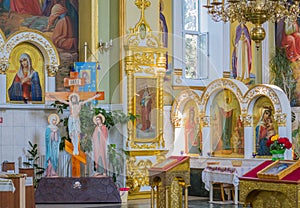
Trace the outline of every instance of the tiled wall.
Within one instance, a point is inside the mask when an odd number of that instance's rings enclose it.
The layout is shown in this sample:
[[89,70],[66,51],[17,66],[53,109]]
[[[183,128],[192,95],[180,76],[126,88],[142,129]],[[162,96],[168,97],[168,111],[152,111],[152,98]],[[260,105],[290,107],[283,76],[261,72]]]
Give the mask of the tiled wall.
[[39,153],[44,156],[45,152],[45,130],[48,124],[47,120],[48,114],[55,112],[55,111],[47,109],[32,109],[28,108],[26,109],[23,108],[19,109],[0,109],[0,116],[4,122],[0,124],[0,163],[6,160],[10,162],[15,162],[15,167],[18,171],[19,163],[19,158],[24,157],[30,147],[29,146],[28,141],[38,144]]

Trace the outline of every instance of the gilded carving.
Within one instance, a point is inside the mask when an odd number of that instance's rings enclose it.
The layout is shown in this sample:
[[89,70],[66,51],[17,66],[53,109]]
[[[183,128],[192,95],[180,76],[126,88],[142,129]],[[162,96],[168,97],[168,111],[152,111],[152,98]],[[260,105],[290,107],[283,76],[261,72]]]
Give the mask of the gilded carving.
[[203,127],[209,127],[210,125],[210,116],[203,116],[202,115],[201,120]]
[[241,91],[234,82],[233,83],[230,79],[226,79],[222,78],[224,79],[219,79],[218,81],[210,83],[207,87],[204,94],[202,96],[201,101],[201,105],[202,105],[206,106],[209,98],[214,91],[219,90],[229,89],[230,90],[233,92],[235,92],[235,95],[240,103],[244,102],[243,97],[243,95]]
[[132,156],[126,161],[127,167],[127,176],[126,185],[130,187],[130,193],[139,192],[141,186],[149,185],[149,174],[148,170],[151,166],[152,168],[152,163],[149,159],[136,161],[136,157]]
[[243,123],[244,127],[251,127],[253,124],[253,119],[252,115],[246,114],[242,114],[241,117],[241,119]]
[[45,37],[37,31],[21,31],[8,38],[7,41],[4,38],[3,34],[1,34],[2,36],[0,39],[0,51],[2,52],[3,56],[1,59],[0,72],[1,74],[5,74],[9,64],[8,62],[9,58],[9,56],[14,48],[18,45],[25,42],[31,43],[38,47],[43,52],[45,60],[46,67],[47,73],[48,71],[48,76],[55,76],[56,72],[58,71],[58,67],[60,63],[58,52],[56,50],[54,45]]
[[269,97],[274,105],[279,105],[280,103],[278,96],[276,94],[272,88],[266,86],[260,85],[258,85],[248,91],[245,97],[245,101],[247,102],[255,97],[264,95],[265,96]]
[[182,188],[179,184],[178,180],[173,180],[171,186],[170,193],[169,204],[174,208],[178,207],[182,207]]
[[287,115],[285,114],[280,114],[276,113],[274,116],[275,121],[276,121],[279,126],[286,126],[286,119]]
[[[196,103],[198,108],[201,101],[199,96],[192,90],[185,90],[177,97],[176,97],[172,106],[171,115],[171,121],[172,121],[174,126],[176,127],[180,127],[183,125],[182,120],[182,116],[179,116],[179,112],[183,111],[182,107],[190,100],[194,100]],[[175,123],[176,121],[176,125]]]
[[245,206],[251,203],[255,207],[262,207],[260,208],[269,207],[281,207],[290,208],[297,207],[300,205],[298,200],[299,184],[291,184],[271,182],[254,181],[240,180],[239,186],[240,188],[240,202]]

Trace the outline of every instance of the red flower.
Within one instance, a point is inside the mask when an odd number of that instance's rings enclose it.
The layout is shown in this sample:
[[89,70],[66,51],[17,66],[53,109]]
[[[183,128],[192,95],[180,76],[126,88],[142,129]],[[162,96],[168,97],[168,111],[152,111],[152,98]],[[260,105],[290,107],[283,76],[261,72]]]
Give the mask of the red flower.
[[274,135],[276,136],[272,136],[269,140],[267,140],[266,144],[269,148],[270,146],[270,150],[275,150],[286,149],[290,149],[292,146],[292,144],[287,137],[279,137],[278,135]]
[[280,138],[278,138],[278,143],[281,144],[285,144],[286,142],[287,140],[288,142],[288,139],[284,137]]
[[288,139],[285,144],[285,146],[288,150],[289,149],[292,147],[292,144]]

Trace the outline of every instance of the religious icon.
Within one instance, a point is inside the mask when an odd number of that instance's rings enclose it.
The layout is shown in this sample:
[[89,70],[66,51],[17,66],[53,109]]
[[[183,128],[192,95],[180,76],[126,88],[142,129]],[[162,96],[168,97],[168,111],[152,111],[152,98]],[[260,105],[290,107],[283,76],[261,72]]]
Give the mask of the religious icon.
[[255,129],[256,141],[256,151],[258,156],[271,155],[269,147],[266,144],[270,137],[276,134],[276,132],[273,119],[272,117],[272,113],[273,111],[271,106],[263,106],[260,117]]
[[136,132],[137,138],[155,138],[157,134],[156,131],[156,126],[157,114],[156,107],[157,109],[156,94],[156,85],[157,79],[155,78],[136,78],[136,114],[141,116],[137,117],[136,124]]
[[201,154],[201,143],[202,133],[200,128],[200,124],[198,119],[198,114],[197,107],[195,102],[190,102],[186,105],[188,106],[185,114],[187,114],[186,120],[184,125],[185,145],[185,153],[188,154]]
[[33,67],[33,64],[30,55],[26,53],[23,53],[19,58],[19,68],[8,90],[8,94],[10,101],[24,101],[22,102],[27,103],[30,101],[42,101],[42,91],[39,74],[38,73]]
[[243,127],[241,121],[239,121],[239,117],[241,113],[239,103],[234,93],[227,89],[226,89],[219,92],[215,97],[213,103],[214,103],[211,107],[211,132],[212,150],[214,153],[214,155],[220,155],[243,154],[243,133],[242,135]]

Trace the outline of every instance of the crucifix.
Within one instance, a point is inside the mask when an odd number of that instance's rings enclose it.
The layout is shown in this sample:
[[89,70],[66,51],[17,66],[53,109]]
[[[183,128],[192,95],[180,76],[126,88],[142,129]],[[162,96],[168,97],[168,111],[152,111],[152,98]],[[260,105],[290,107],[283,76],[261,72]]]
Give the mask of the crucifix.
[[95,99],[98,100],[104,100],[104,92],[78,92],[78,86],[84,86],[85,83],[83,78],[78,78],[78,72],[70,72],[70,78],[64,78],[64,87],[70,87],[71,92],[52,92],[46,93],[46,99],[55,101],[57,100],[65,104],[69,105],[70,111],[69,119],[68,121],[69,135],[72,141],[72,143],[65,140],[65,149],[68,153],[72,155],[72,177],[80,177],[80,162],[86,164],[86,156],[84,152],[80,148],[80,132],[81,134],[80,125],[80,120],[79,115],[82,105]]

